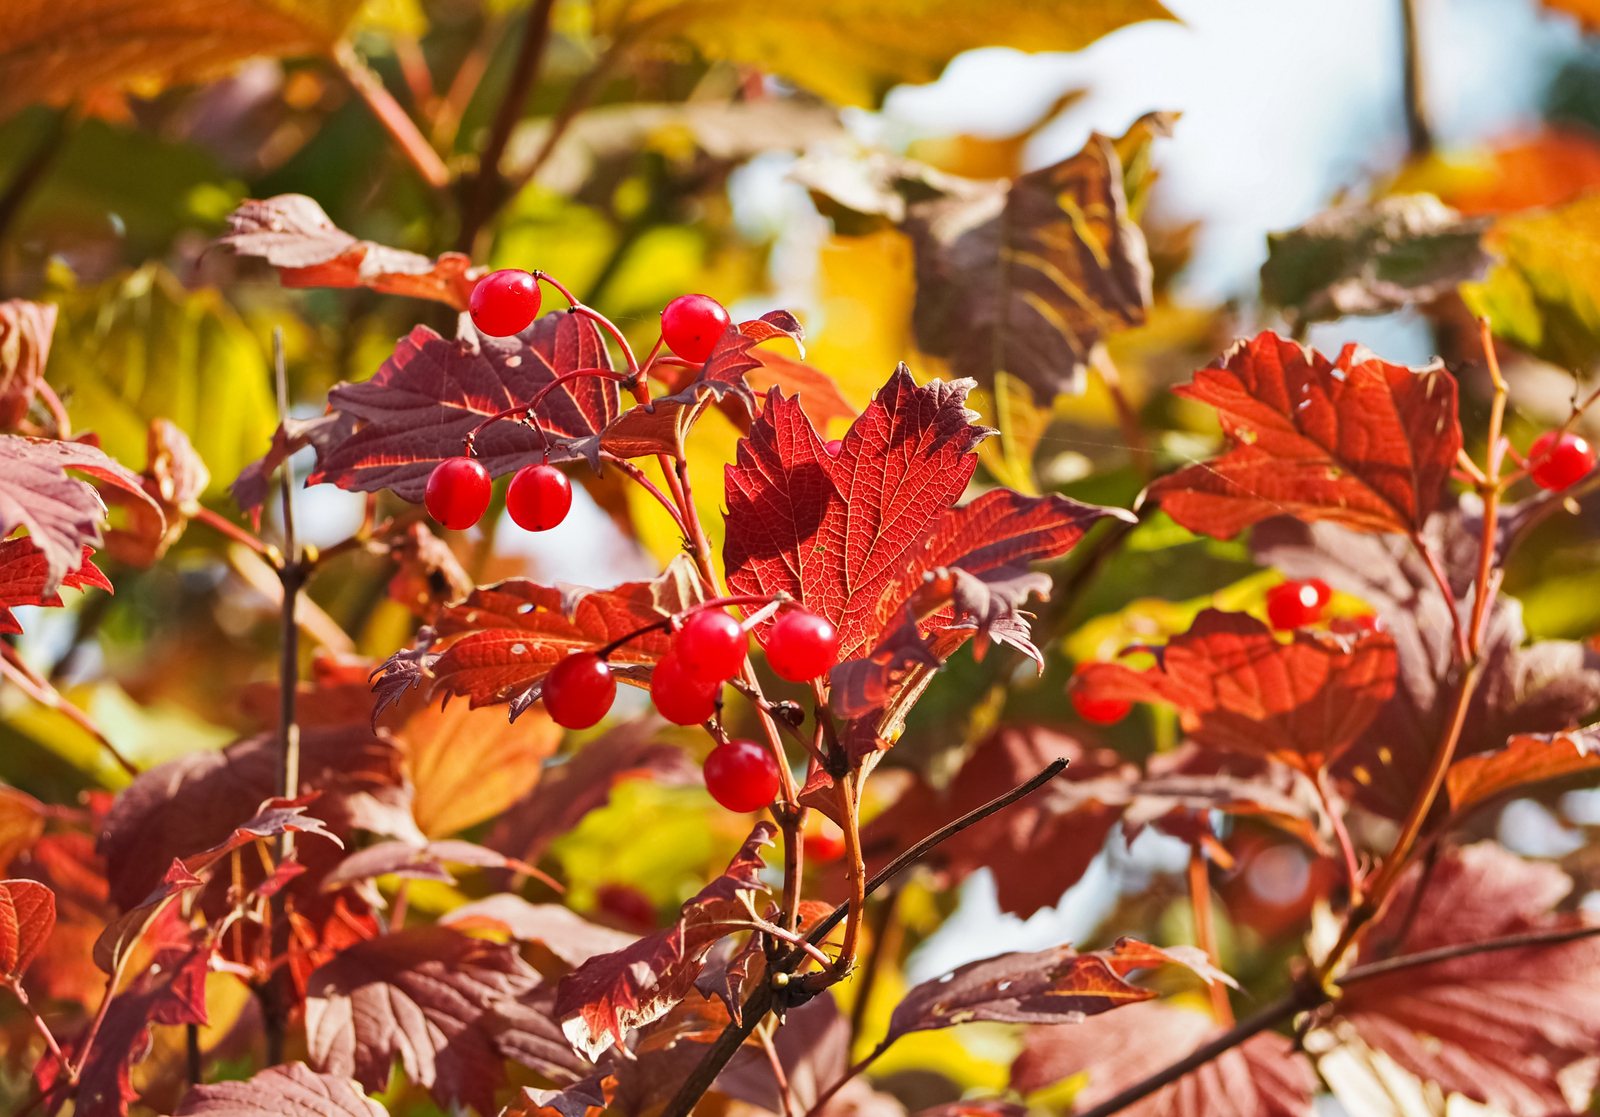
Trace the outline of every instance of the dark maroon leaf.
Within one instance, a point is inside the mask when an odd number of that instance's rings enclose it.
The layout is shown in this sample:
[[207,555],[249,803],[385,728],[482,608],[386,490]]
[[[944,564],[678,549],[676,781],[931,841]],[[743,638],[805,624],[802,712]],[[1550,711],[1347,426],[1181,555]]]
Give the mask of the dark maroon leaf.
[[605,1075],[597,1073],[561,1090],[552,1090],[523,1087],[520,1093],[502,1113],[499,1117],[538,1117],[543,1110],[552,1110],[564,1117],[584,1117],[590,1107],[605,1109],[607,1105],[606,1095],[602,1085]]
[[346,1077],[315,1073],[301,1062],[266,1068],[247,1081],[192,1086],[174,1117],[387,1117],[387,1111],[376,1101],[366,1096],[357,1083]]
[[528,868],[503,854],[464,840],[445,839],[418,845],[405,841],[392,841],[375,844],[347,857],[323,879],[322,887],[327,890],[389,874],[411,879],[422,879],[454,884],[455,880],[444,867],[445,862],[497,869]]
[[438,1105],[471,1104],[481,1113],[493,1113],[493,1090],[503,1079],[502,1061],[488,1017],[493,1007],[537,986],[538,977],[509,946],[476,939],[446,927],[418,926],[354,945],[311,974],[307,987],[306,1028],[309,1062],[321,1072],[355,1078],[368,1092],[384,1089],[397,1058],[411,1081],[429,1089]]
[[[1086,1080],[1073,1097],[1075,1109],[1094,1107],[1163,1068],[1224,1031],[1207,1013],[1156,1001],[1133,1005],[1084,1027],[1041,1026],[1028,1030],[1023,1051],[1011,1068],[1011,1087],[1025,1096],[1074,1075],[1086,1075]],[[1288,1038],[1269,1032],[1259,1034],[1121,1112],[1133,1117],[1311,1117],[1318,1080],[1307,1058],[1293,1049]]]
[[502,893],[455,908],[440,920],[443,924],[465,931],[492,930],[508,934],[519,941],[539,943],[569,967],[579,966],[593,956],[623,949],[637,940],[638,936],[590,922],[569,909],[558,904],[534,904],[514,894]]
[[56,921],[56,905],[54,892],[43,884],[27,879],[0,880],[0,981],[17,982],[48,939]]
[[[1600,1020],[1593,1011],[1593,990],[1600,975],[1600,940],[1586,939],[1564,944],[1473,955],[1350,984],[1337,1009],[1363,1041],[1424,1080],[1520,1116],[1568,1112],[1561,1084],[1564,1071],[1592,1057],[1600,1040]],[[1510,935],[1581,925],[1581,917],[1551,911],[1570,892],[1573,881],[1552,864],[1524,861],[1489,841],[1445,853],[1435,867],[1412,917],[1420,866],[1413,868],[1394,891],[1383,917],[1366,932],[1356,965],[1391,954],[1407,954]]]
[[[63,604],[58,592],[45,593],[44,588],[50,575],[47,558],[29,535],[0,541],[0,634],[20,634],[23,629],[10,608],[27,605],[59,607]],[[74,589],[99,588],[114,592],[113,586],[91,560],[93,548],[84,546],[78,568],[63,575],[58,585]]]
[[45,559],[46,571],[40,594],[52,595],[68,573],[80,567],[86,547],[98,547],[103,543],[99,527],[107,512],[93,486],[66,473],[71,469],[128,492],[160,517],[160,510],[145,491],[140,478],[93,446],[82,442],[64,442],[0,435],[0,469],[7,481],[0,489],[0,539],[24,526]]
[[556,1013],[571,1044],[593,1059],[626,1036],[626,1032],[660,1018],[692,991],[706,954],[717,941],[751,921],[750,907],[754,894],[767,890],[758,875],[764,864],[758,851],[778,833],[772,823],[760,822],[725,871],[686,903],[674,925],[618,951],[595,956],[562,979],[557,992]]
[[[369,381],[336,386],[329,394],[330,409],[357,424],[353,435],[318,449],[318,461],[306,484],[331,483],[345,489],[367,492],[388,488],[404,499],[420,503],[428,476],[441,459],[462,455],[467,434],[490,416],[528,402],[536,392],[562,374],[585,368],[611,368],[610,357],[598,329],[589,320],[563,310],[543,315],[522,335],[506,338],[482,337],[469,328],[452,342],[424,326],[417,326]],[[591,454],[597,452],[599,432],[620,413],[617,383],[598,377],[579,377],[550,392],[539,404],[537,422],[549,435],[550,460],[558,462],[582,457],[584,439]],[[544,459],[545,444],[537,430],[510,419],[490,423],[475,439],[476,458],[496,477]]]
[[555,986],[547,981],[511,999],[498,1001],[484,1019],[483,1026],[494,1035],[497,1047],[503,1056],[532,1069],[556,1083],[578,1083],[594,1070],[594,1066],[571,1046],[556,1019],[554,1012]]

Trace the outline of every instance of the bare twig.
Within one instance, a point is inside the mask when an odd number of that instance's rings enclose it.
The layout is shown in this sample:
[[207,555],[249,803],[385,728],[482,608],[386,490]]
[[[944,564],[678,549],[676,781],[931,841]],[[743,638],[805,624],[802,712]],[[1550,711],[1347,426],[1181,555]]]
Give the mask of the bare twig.
[[1428,117],[1426,100],[1422,87],[1423,82],[1416,0],[1401,0],[1404,51],[1403,70],[1404,103],[1409,153],[1413,158],[1427,155],[1434,148]]
[[[1198,843],[1191,847],[1187,876],[1195,928],[1195,944],[1203,951],[1213,966],[1221,966],[1215,927],[1209,876],[1203,851]],[[1207,981],[1213,1013],[1219,1021],[1225,1024],[1233,1024],[1234,1018],[1226,987],[1219,981]]]
[[348,80],[423,179],[434,189],[441,189],[449,184],[450,174],[443,161],[403,108],[388,91],[379,77],[360,59],[347,41],[341,40],[333,47],[332,56]]
[[861,848],[858,817],[857,771],[848,771],[835,778],[835,789],[845,842],[845,861],[846,883],[852,893],[848,904],[847,921],[839,957],[832,979],[839,980],[849,974],[854,965],[861,921],[866,903],[865,866]]
[[1471,618],[1467,633],[1470,652],[1475,656],[1480,652],[1484,626],[1495,585],[1491,578],[1494,564],[1499,504],[1502,489],[1500,473],[1504,455],[1502,432],[1508,389],[1499,367],[1489,319],[1482,317],[1479,321],[1481,342],[1494,387],[1483,480],[1476,486],[1483,501],[1483,521],[1479,563],[1474,586],[1475,590]]
[[[279,722],[280,748],[277,795],[291,798],[298,793],[300,740],[299,726],[296,721],[296,701],[299,670],[299,629],[295,610],[306,576],[295,534],[293,507],[293,459],[285,458],[280,471],[280,485],[284,531],[284,558],[278,572],[282,590],[280,613],[280,699]],[[289,419],[286,365],[282,327],[274,329],[273,339],[277,400],[281,424]],[[279,857],[290,857],[294,850],[293,831],[285,831],[279,841]]]
[[140,775],[140,768],[121,753],[89,715],[64,697],[47,681],[33,671],[10,644],[0,641],[0,672],[33,700],[66,716],[96,740],[129,776]]

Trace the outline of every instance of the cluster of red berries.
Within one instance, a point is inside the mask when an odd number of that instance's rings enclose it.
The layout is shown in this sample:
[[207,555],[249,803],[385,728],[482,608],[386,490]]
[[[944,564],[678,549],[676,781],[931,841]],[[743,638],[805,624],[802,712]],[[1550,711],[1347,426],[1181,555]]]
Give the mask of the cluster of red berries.
[[1537,485],[1549,491],[1563,491],[1591,472],[1596,466],[1596,453],[1586,440],[1569,432],[1547,431],[1537,437],[1530,448],[1527,463],[1528,472]]

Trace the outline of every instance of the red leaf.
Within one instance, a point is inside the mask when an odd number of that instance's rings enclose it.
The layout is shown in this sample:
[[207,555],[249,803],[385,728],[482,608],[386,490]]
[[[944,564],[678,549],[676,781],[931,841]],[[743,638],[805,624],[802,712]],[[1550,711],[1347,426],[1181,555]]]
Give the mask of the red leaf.
[[976,576],[1000,570],[1019,571],[1029,561],[1064,554],[1099,517],[1127,514],[1088,506],[1057,496],[1029,498],[1005,491],[990,492],[966,507],[954,508],[976,466],[975,446],[991,431],[975,425],[963,402],[972,383],[935,381],[919,388],[902,365],[846,434],[837,457],[829,454],[798,403],[773,391],[727,474],[727,539],[724,552],[730,587],[737,593],[789,593],[839,627],[842,662],[871,653],[882,635],[900,624],[906,604],[936,567],[959,567]]
[[48,939],[56,921],[56,906],[54,893],[45,885],[31,880],[15,879],[0,881],[0,980],[15,982],[21,977]]
[[[1011,1088],[1025,1095],[1074,1075],[1086,1074],[1087,1080],[1074,1096],[1074,1106],[1081,1110],[1092,1108],[1161,1069],[1224,1031],[1206,1014],[1156,1001],[1129,1007],[1087,1027],[1036,1026],[1027,1033],[1023,1051],[1011,1067]],[[1299,1117],[1311,1117],[1318,1081],[1306,1056],[1294,1051],[1288,1038],[1269,1032],[1258,1035],[1121,1112],[1129,1117]]]
[[1031,1024],[1072,1024],[1116,1008],[1157,998],[1158,992],[1128,983],[1126,976],[1134,970],[1174,963],[1190,968],[1208,981],[1234,982],[1213,967],[1198,948],[1181,946],[1162,949],[1128,938],[1119,938],[1111,948],[1080,955],[1068,944],[1033,953],[1014,952],[970,963],[912,989],[893,1011],[885,1043],[915,1031],[942,1028],[971,1021]]
[[1502,752],[1468,757],[1457,761],[1447,770],[1446,785],[1451,809],[1458,811],[1515,788],[1600,767],[1600,724],[1583,729],[1551,734],[1521,735],[1512,738]]
[[[0,541],[0,634],[20,634],[23,630],[10,607],[27,605],[61,607],[63,603],[58,592],[46,594],[44,590],[49,574],[47,558],[29,535]],[[100,588],[114,593],[113,586],[91,560],[93,547],[83,546],[79,568],[64,574],[59,584],[73,589]]]
[[174,1117],[387,1117],[387,1112],[381,1104],[365,1095],[357,1083],[346,1077],[314,1073],[301,1062],[267,1068],[247,1081],[191,1086]]
[[[553,665],[573,650],[596,648],[643,629],[702,599],[697,576],[688,557],[680,555],[655,579],[598,591],[580,587],[545,587],[520,578],[475,590],[463,603],[441,610],[435,627],[438,635],[423,661],[404,651],[386,663],[377,685],[396,697],[424,672],[432,675],[434,690],[468,697],[471,707],[510,702],[513,719],[540,697],[542,679]],[[635,669],[657,662],[668,650],[670,634],[657,630],[627,641],[608,657],[618,678],[647,687],[649,674]],[[398,675],[392,687],[389,673]]]
[[1109,750],[1091,750],[1052,730],[1033,726],[1007,727],[988,736],[943,791],[921,780],[862,830],[863,849],[871,873],[916,841],[1032,777],[1057,757],[1070,759],[1069,768],[1039,792],[951,837],[934,850],[925,861],[947,873],[953,885],[983,866],[993,872],[1000,909],[1027,918],[1040,909],[1057,903],[1064,892],[1081,878],[1121,815],[1138,770]]
[[386,1087],[396,1058],[411,1081],[429,1089],[437,1104],[446,1108],[457,1102],[473,1105],[480,1114],[495,1112],[492,1091],[504,1080],[501,1057],[490,1027],[493,1006],[535,988],[539,979],[510,946],[483,941],[442,926],[418,926],[353,945],[311,974],[307,987],[306,1024],[308,1059],[315,1070],[356,1079],[369,1093]]
[[[421,502],[429,473],[441,459],[462,455],[466,435],[491,415],[527,403],[536,392],[562,374],[585,368],[611,368],[609,355],[597,328],[586,319],[565,311],[546,314],[519,337],[485,338],[469,330],[452,342],[424,326],[416,326],[368,382],[337,385],[329,394],[330,409],[355,424],[355,432],[340,440],[311,440],[318,452],[317,468],[307,477],[307,484],[332,483],[344,489],[367,492],[388,488],[407,501]],[[598,432],[619,415],[620,407],[616,382],[597,377],[579,377],[550,392],[539,404],[537,421],[549,434],[550,460],[559,462],[598,452]],[[522,423],[507,419],[490,424],[476,437],[475,455],[494,477],[543,459],[544,443],[537,431]]]
[[1394,691],[1397,667],[1394,641],[1387,633],[1364,633],[1354,638],[1330,637],[1298,629],[1289,643],[1280,643],[1267,626],[1248,615],[1208,609],[1200,613],[1187,633],[1174,637],[1160,652],[1161,665],[1139,672],[1115,663],[1092,663],[1080,668],[1074,685],[1094,698],[1166,703],[1178,707],[1184,729],[1199,742],[1215,748],[1275,759],[1312,773],[1337,758],[1369,724]]
[[[1592,1056],[1600,1039],[1600,1020],[1593,1011],[1593,990],[1600,977],[1600,940],[1586,939],[1565,944],[1472,955],[1348,985],[1337,1009],[1360,1038],[1418,1077],[1477,1101],[1490,1103],[1519,1116],[1568,1112],[1560,1082],[1564,1070]],[[1572,881],[1553,864],[1524,861],[1488,841],[1447,853],[1437,862],[1411,918],[1419,871],[1415,866],[1392,893],[1385,914],[1367,931],[1357,962],[1578,924],[1579,920],[1550,910],[1571,891]]]
[[778,833],[772,823],[760,822],[725,871],[686,903],[676,924],[618,951],[593,957],[563,979],[557,989],[556,1014],[569,1041],[593,1060],[615,1043],[621,1043],[628,1031],[660,1018],[692,991],[706,954],[717,941],[738,929],[726,924],[750,922],[748,903],[755,893],[767,890],[758,875],[764,865],[758,851]]
[[470,257],[456,252],[445,253],[435,261],[418,254],[363,241],[337,228],[314,200],[300,194],[286,194],[263,200],[247,199],[229,216],[230,234],[219,239],[241,255],[261,257],[278,268],[283,287],[368,287],[381,292],[431,299],[465,311],[473,286],[486,269],[472,267]]
[[1286,513],[1305,521],[1328,520],[1360,532],[1418,532],[1439,503],[1462,442],[1455,380],[1439,363],[1417,371],[1380,360],[1352,343],[1334,361],[1267,331],[1236,346],[1175,393],[1216,408],[1229,446],[1223,457],[1188,467],[1151,485],[1148,491],[1180,525],[1224,539],[1267,517]]
[[23,525],[45,559],[45,575],[40,594],[53,595],[67,574],[81,565],[85,547],[97,547],[102,543],[99,525],[105,517],[105,507],[93,486],[64,472],[70,468],[130,493],[160,516],[159,508],[145,492],[140,478],[90,444],[0,436],[0,469],[7,481],[0,489],[0,539]]
[[0,429],[16,429],[25,419],[34,399],[38,383],[43,379],[58,311],[57,305],[11,299],[0,303]]
[[859,413],[844,397],[834,379],[823,371],[779,352],[768,350],[756,350],[751,352],[760,362],[760,366],[746,371],[743,378],[759,398],[766,396],[771,388],[777,387],[782,395],[795,397],[812,425],[818,430],[825,432],[830,421],[836,418],[854,421]]
[[440,919],[441,923],[463,931],[492,930],[507,934],[521,942],[539,943],[569,967],[579,966],[592,957],[622,949],[637,941],[637,936],[588,921],[560,904],[533,904],[514,894],[502,893],[458,907]]

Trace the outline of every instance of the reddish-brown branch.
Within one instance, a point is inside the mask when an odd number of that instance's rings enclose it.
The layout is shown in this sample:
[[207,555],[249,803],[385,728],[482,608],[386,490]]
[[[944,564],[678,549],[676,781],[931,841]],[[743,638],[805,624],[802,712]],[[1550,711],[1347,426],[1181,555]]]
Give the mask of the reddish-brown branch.
[[[1204,952],[1212,965],[1220,967],[1220,956],[1216,934],[1209,876],[1204,855],[1200,846],[1196,844],[1191,847],[1187,876],[1195,928],[1195,944]],[[1220,1023],[1232,1026],[1234,1019],[1226,987],[1219,981],[1207,981],[1213,1013]]]
[[349,81],[421,177],[434,189],[441,189],[449,184],[450,174],[443,161],[403,108],[388,91],[379,77],[360,59],[347,41],[342,40],[333,47],[332,56]]
[[65,698],[46,680],[37,675],[25,662],[11,645],[0,640],[0,672],[33,700],[66,716],[96,740],[129,776],[140,775],[140,768],[121,753],[89,715]]
[[228,538],[240,543],[263,555],[267,554],[268,548],[259,538],[217,513],[202,506],[191,517],[194,521],[205,524]]

